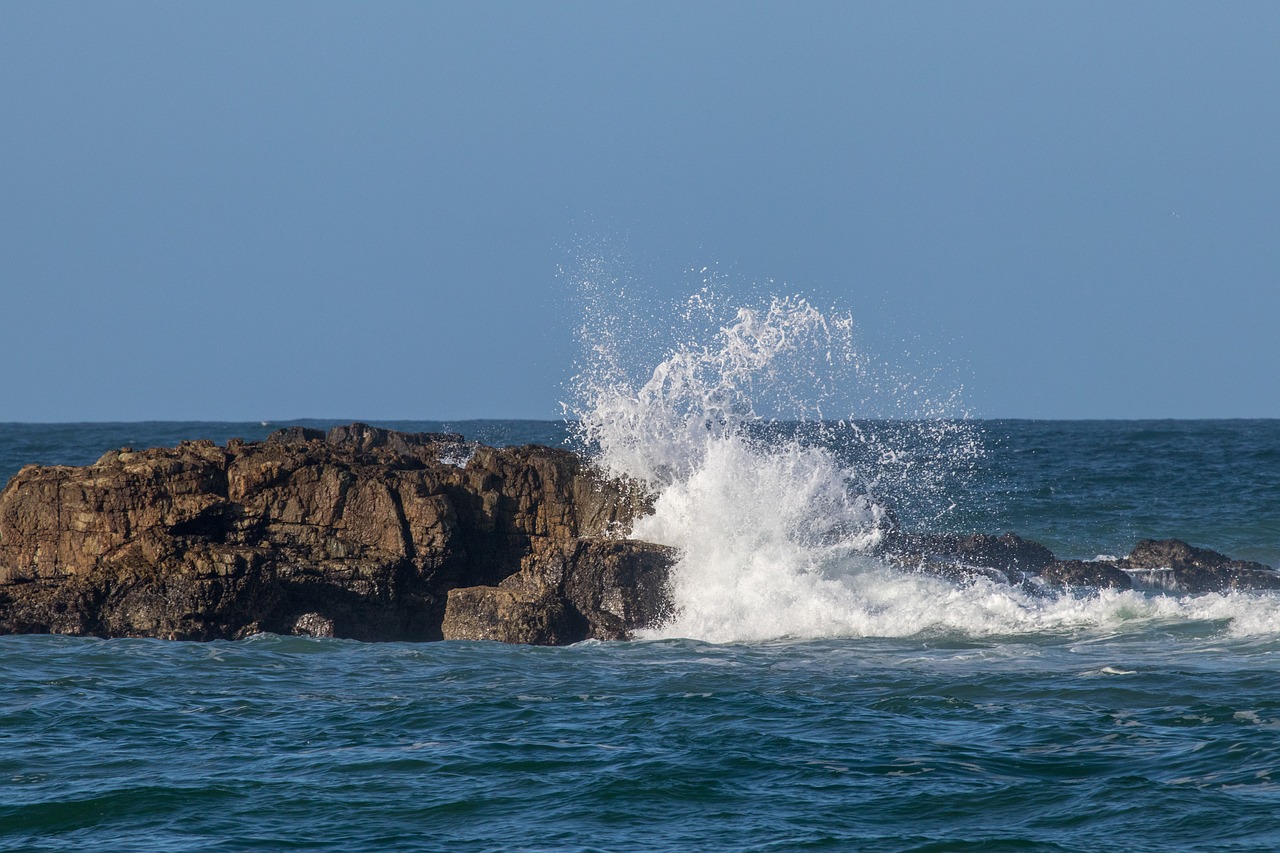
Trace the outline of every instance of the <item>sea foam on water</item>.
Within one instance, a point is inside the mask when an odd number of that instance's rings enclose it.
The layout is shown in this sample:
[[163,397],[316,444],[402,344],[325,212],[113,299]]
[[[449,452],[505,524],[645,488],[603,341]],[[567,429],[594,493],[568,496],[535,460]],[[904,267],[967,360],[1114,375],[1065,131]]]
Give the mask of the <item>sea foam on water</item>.
[[[724,642],[795,638],[938,635],[999,635],[1135,626],[1155,620],[1225,620],[1236,634],[1280,634],[1280,598],[1259,595],[1151,596],[1129,591],[1047,597],[980,578],[964,585],[890,568],[874,554],[905,507],[916,522],[936,522],[955,506],[955,486],[975,470],[984,450],[978,426],[954,415],[954,397],[936,398],[858,353],[851,317],[820,310],[800,296],[773,296],[738,306],[705,286],[667,316],[620,316],[614,309],[626,299],[600,280],[601,264],[588,264],[580,284],[587,308],[581,334],[584,354],[573,386],[578,437],[605,471],[637,479],[655,494],[654,513],[635,523],[631,536],[676,547],[681,555],[672,572],[673,616],[647,635]],[[868,422],[858,403],[886,420]]]

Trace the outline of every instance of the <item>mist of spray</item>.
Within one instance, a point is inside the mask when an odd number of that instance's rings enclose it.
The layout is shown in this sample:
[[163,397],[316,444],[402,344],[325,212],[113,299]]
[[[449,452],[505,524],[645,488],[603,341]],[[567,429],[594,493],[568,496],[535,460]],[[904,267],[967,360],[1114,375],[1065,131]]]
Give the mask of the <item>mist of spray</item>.
[[906,516],[916,526],[940,523],[953,510],[982,459],[983,438],[977,426],[957,414],[955,393],[935,394],[859,351],[850,314],[820,309],[799,295],[725,296],[729,282],[708,270],[683,302],[666,305],[597,254],[588,254],[567,274],[582,304],[581,355],[566,411],[574,417],[579,440],[606,472],[635,479],[653,492],[655,512],[635,523],[630,535],[680,549],[671,577],[674,616],[648,635],[746,642],[783,637],[906,636],[923,633],[998,634],[1103,626],[1156,618],[1233,618],[1238,631],[1280,632],[1280,604],[1272,600],[1211,595],[1177,601],[1130,592],[1046,599],[981,579],[966,587],[889,568],[874,555],[889,526]]

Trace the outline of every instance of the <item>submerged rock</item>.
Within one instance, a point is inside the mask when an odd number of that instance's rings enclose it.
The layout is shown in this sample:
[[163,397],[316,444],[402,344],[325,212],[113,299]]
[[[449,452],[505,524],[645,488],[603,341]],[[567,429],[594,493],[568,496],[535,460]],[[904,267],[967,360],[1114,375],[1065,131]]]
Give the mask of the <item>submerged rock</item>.
[[1040,576],[1042,580],[1049,584],[1060,586],[1085,587],[1093,589],[1131,589],[1133,584],[1128,574],[1116,567],[1113,563],[1102,561],[1065,560],[1052,563],[1043,568]]
[[[449,592],[455,588],[496,586],[517,573],[543,572],[561,579],[544,590],[547,601],[587,620],[588,633],[544,631],[535,642],[568,642],[588,636],[626,636],[661,609],[648,603],[665,582],[668,552],[627,545],[649,556],[628,575],[627,561],[607,558],[615,536],[650,506],[635,484],[602,478],[571,452],[535,446],[498,449],[468,444],[453,434],[409,434],[354,424],[323,432],[297,427],[278,431],[259,444],[233,440],[224,448],[204,440],[139,452],[113,450],[88,467],[25,467],[0,494],[0,633],[54,633],[209,640],[265,631],[376,640],[440,640]],[[620,596],[635,606],[614,607]]]

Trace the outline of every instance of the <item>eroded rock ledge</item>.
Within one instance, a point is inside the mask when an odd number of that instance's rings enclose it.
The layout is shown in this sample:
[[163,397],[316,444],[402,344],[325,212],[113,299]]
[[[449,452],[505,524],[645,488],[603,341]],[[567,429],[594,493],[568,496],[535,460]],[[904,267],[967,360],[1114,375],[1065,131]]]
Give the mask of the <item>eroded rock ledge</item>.
[[649,504],[634,485],[602,479],[568,451],[532,446],[498,449],[468,443],[451,434],[407,434],[355,424],[324,432],[296,427],[278,431],[261,443],[193,441],[168,449],[111,451],[87,467],[25,467],[0,494],[0,633],[47,633],[208,640],[268,631],[373,640],[494,639],[541,644],[622,638],[660,616],[671,553],[659,545],[616,539]]

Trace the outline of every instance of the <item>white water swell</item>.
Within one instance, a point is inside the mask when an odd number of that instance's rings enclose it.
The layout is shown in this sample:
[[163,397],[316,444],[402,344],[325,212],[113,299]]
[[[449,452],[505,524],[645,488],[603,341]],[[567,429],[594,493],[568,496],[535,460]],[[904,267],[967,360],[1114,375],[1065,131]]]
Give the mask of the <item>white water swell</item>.
[[[799,295],[730,301],[708,286],[663,314],[625,312],[626,290],[597,262],[584,263],[576,281],[587,310],[581,333],[583,354],[568,410],[577,417],[580,437],[606,471],[640,480],[655,494],[655,513],[635,523],[631,536],[676,547],[682,554],[672,573],[673,618],[647,635],[724,642],[795,638],[937,635],[992,636],[1084,629],[1119,630],[1166,622],[1219,621],[1234,635],[1280,634],[1280,597],[1240,594],[1179,597],[1110,591],[1085,597],[1044,597],[983,579],[964,586],[891,568],[873,556],[895,514],[911,506],[916,521],[947,510],[949,490],[982,459],[982,436],[975,425],[955,416],[954,397],[937,398],[859,353],[850,315],[820,310]],[[868,415],[891,418],[878,427],[864,420]]]

